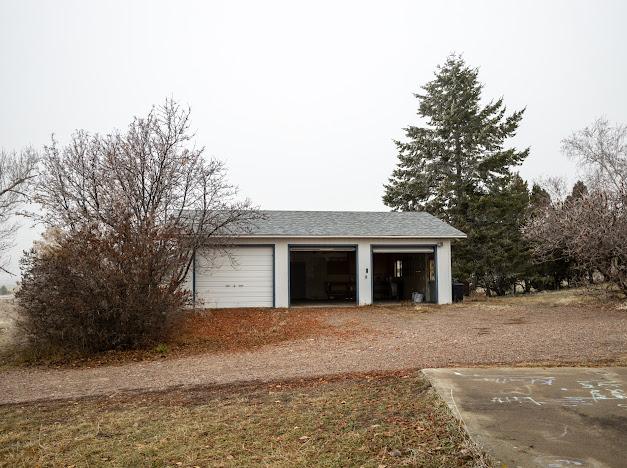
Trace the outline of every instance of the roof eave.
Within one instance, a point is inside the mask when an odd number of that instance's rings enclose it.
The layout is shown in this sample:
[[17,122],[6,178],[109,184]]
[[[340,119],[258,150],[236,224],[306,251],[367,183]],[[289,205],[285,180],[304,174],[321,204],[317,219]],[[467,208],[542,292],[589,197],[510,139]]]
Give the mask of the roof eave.
[[410,235],[289,235],[281,234],[283,235],[263,234],[241,234],[239,235],[233,235],[227,237],[240,238],[301,238],[305,239],[326,238],[331,238],[335,239],[339,238],[354,239],[356,238],[361,239],[381,239],[379,238],[391,239],[395,238],[400,239],[463,239],[467,238],[467,234],[449,235],[444,236],[440,235],[426,235],[422,236]]

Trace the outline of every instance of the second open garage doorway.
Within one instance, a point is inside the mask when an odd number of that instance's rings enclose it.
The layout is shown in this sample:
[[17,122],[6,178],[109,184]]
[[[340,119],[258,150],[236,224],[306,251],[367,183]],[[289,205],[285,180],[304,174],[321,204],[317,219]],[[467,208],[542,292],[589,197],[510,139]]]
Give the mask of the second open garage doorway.
[[289,250],[290,273],[289,278],[290,305],[316,305],[346,303],[355,304],[357,300],[356,267],[356,247],[351,246],[325,247],[291,246]]
[[430,247],[373,247],[372,251],[373,287],[373,301],[378,303],[411,301],[437,303],[437,289],[434,248]]

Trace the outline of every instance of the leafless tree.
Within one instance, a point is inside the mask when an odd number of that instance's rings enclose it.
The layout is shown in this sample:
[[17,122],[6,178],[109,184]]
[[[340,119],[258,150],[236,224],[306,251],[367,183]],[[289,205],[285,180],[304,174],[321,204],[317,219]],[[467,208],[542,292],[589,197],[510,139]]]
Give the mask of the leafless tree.
[[135,118],[124,133],[116,132],[106,135],[92,135],[85,131],[75,132],[69,145],[61,149],[55,140],[44,151],[42,176],[34,198],[44,209],[43,222],[72,232],[96,226],[103,231],[119,231],[121,227],[143,241],[154,239],[156,250],[152,255],[170,267],[165,271],[156,272],[159,282],[166,280],[174,289],[180,286],[190,266],[193,252],[206,244],[222,245],[233,234],[245,232],[259,215],[249,200],[237,200],[237,188],[227,182],[225,166],[221,161],[204,158],[204,149],[194,147],[189,129],[190,111],[167,99],[164,105],[154,108],[144,118]]
[[31,149],[26,149],[19,153],[0,151],[0,270],[13,274],[5,269],[8,261],[7,252],[14,244],[14,239],[18,226],[14,219],[16,213],[29,199],[29,193],[37,171],[37,154]]
[[611,126],[606,119],[600,118],[591,126],[574,133],[570,137],[563,140],[562,149],[565,154],[578,162],[585,173],[587,186],[595,190],[622,194],[627,193],[627,125],[621,125]]
[[611,127],[605,119],[599,119],[592,126],[575,133],[563,141],[563,151],[582,166],[589,191],[576,197],[565,197],[564,182],[552,179],[547,187],[552,196],[552,201],[544,210],[530,219],[524,229],[526,237],[531,241],[534,254],[539,258],[554,256],[558,251],[575,259],[580,268],[587,271],[599,271],[627,295],[627,127],[623,125]]
[[78,130],[63,148],[55,140],[43,150],[40,175],[33,199],[43,207],[38,219],[48,226],[48,242],[29,252],[22,259],[23,280],[16,297],[22,307],[21,324],[31,342],[40,346],[88,351],[141,346],[160,340],[190,295],[182,286],[196,250],[209,245],[221,250],[232,235],[246,232],[260,215],[248,200],[238,200],[236,188],[228,182],[223,162],[205,158],[203,148],[194,147],[189,129],[189,112],[170,100],[162,106],[154,108],[144,117],[134,119],[126,131],[100,135]]

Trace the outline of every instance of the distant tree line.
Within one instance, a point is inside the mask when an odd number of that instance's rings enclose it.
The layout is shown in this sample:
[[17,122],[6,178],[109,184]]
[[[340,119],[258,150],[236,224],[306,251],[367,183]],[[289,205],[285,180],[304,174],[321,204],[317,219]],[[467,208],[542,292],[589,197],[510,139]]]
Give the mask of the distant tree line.
[[[529,154],[529,149],[519,150],[505,146],[505,141],[515,135],[525,109],[508,113],[502,98],[482,105],[482,85],[478,78],[478,70],[467,65],[461,56],[452,55],[437,69],[434,79],[423,87],[424,92],[414,95],[419,99],[418,115],[424,124],[405,128],[406,140],[395,142],[398,150],[398,164],[385,187],[384,204],[398,211],[426,210],[465,232],[469,238],[453,244],[453,270],[455,278],[466,282],[473,288],[481,288],[489,295],[503,295],[518,289],[525,291],[551,289],[591,280],[595,272],[603,274],[606,279],[615,279],[623,290],[623,278],[616,272],[624,272],[627,227],[618,231],[624,221],[625,207],[624,187],[626,167],[624,128],[610,129],[606,121],[564,141],[564,152],[590,167],[586,182],[578,181],[569,193],[554,190],[555,180],[529,186],[515,170]],[[601,183],[607,180],[616,182],[610,187]],[[579,230],[589,226],[584,236]],[[596,217],[592,213],[606,213]]]

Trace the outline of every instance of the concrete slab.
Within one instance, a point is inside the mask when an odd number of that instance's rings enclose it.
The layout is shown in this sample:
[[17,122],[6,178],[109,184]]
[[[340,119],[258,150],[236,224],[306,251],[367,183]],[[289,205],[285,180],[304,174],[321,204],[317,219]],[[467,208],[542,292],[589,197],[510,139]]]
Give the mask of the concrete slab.
[[627,368],[465,368],[425,369],[424,373],[455,414],[464,422],[471,437],[500,463],[508,467],[627,467]]

